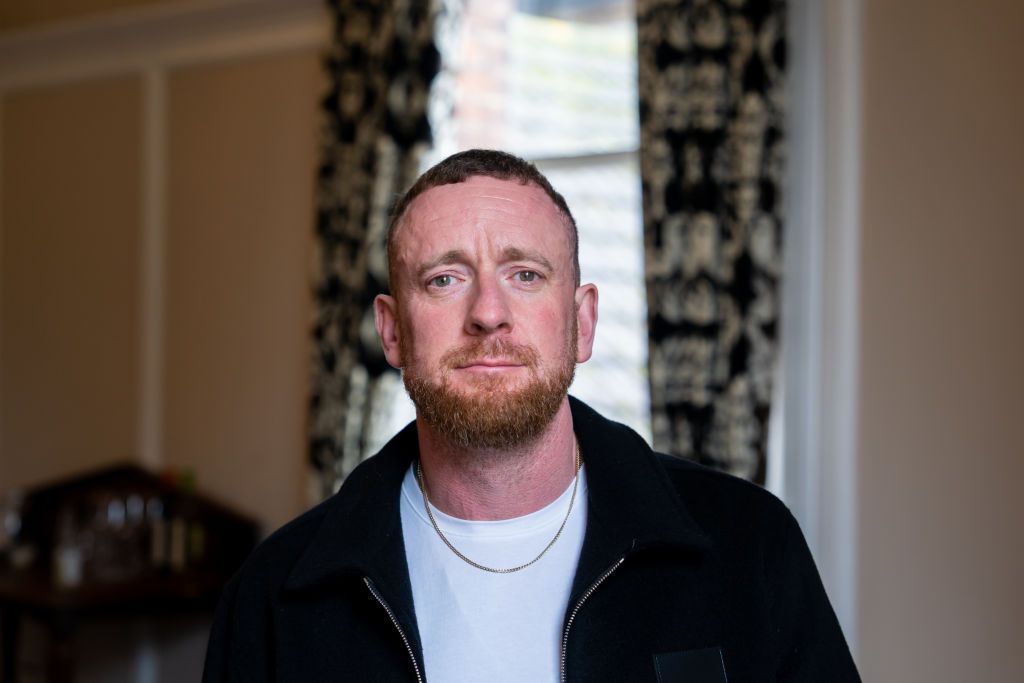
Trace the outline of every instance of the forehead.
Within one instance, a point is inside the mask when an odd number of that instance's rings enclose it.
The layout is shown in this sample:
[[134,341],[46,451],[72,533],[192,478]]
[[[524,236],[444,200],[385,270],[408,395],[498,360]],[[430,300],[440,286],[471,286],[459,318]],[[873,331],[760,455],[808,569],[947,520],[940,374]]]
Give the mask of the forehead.
[[561,250],[569,250],[566,219],[543,189],[533,184],[522,184],[517,181],[475,176],[460,183],[437,186],[426,191],[411,202],[394,236],[396,250],[400,261],[406,261],[415,254],[441,249],[469,248],[484,241],[495,247],[516,246],[523,242],[530,242],[534,247],[543,248],[553,257],[558,258]]

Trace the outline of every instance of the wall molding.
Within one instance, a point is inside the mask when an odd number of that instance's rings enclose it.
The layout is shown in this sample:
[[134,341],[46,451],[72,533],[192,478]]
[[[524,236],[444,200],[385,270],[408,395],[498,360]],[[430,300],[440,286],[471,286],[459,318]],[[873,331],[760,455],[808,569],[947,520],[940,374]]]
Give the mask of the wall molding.
[[140,344],[138,456],[142,465],[158,471],[163,465],[162,442],[164,367],[165,240],[166,225],[167,101],[166,68],[151,67],[143,74],[140,153],[141,180],[140,225]]
[[774,453],[782,463],[778,491],[799,520],[854,656],[858,645],[857,441],[859,332],[860,150],[860,0],[795,0],[791,3],[790,148],[787,173],[787,225],[783,292],[780,396],[782,435]]
[[824,408],[820,505],[823,529],[820,539],[822,570],[832,583],[832,600],[855,658],[858,653],[857,597],[859,576],[858,555],[858,431],[860,324],[859,306],[860,286],[861,129],[861,0],[830,0],[825,6],[825,128],[826,139],[825,178],[825,239],[822,269],[824,276],[824,328],[822,362]]
[[331,27],[324,0],[199,0],[190,2],[112,12],[99,17],[69,21],[42,27],[0,33],[0,90],[43,85],[121,74],[140,73],[156,64],[166,68],[291,50],[325,47],[328,43]]
[[[0,331],[1,333],[4,317],[3,304],[4,298],[3,281],[4,227],[3,219],[4,191],[5,186],[3,173],[4,145],[4,115],[5,107],[0,99]],[[3,418],[6,413],[4,401],[5,395],[3,383],[3,358],[4,354],[3,343],[3,335],[0,333],[0,435],[2,435],[4,428]],[[0,482],[5,481],[4,468],[5,454],[0,440]]]

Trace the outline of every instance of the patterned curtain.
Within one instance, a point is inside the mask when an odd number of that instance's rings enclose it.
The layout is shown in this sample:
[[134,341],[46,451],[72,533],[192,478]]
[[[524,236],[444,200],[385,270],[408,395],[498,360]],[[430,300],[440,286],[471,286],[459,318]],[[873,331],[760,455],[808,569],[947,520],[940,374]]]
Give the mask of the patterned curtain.
[[637,0],[642,172],[650,349],[649,358],[654,442],[657,448],[763,483],[768,419],[777,349],[778,296],[781,267],[785,29],[784,0]]
[[330,495],[362,457],[374,400],[382,374],[388,371],[374,331],[371,303],[375,295],[386,290],[385,230],[390,203],[417,177],[419,156],[431,137],[426,111],[430,86],[440,61],[433,39],[434,8],[430,0],[329,0],[334,22],[334,37],[325,64],[330,84],[322,104],[325,122],[317,187],[317,264],[314,369],[310,410],[309,455],[322,483],[321,495]]

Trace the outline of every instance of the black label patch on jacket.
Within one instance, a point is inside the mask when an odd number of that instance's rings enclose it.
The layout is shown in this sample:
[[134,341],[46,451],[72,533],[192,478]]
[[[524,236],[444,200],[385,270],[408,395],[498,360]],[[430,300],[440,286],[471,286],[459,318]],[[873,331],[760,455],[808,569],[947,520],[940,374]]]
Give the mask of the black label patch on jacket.
[[689,650],[658,654],[654,655],[658,683],[673,683],[677,682],[694,683],[727,683],[727,678],[720,648],[713,647],[703,649]]

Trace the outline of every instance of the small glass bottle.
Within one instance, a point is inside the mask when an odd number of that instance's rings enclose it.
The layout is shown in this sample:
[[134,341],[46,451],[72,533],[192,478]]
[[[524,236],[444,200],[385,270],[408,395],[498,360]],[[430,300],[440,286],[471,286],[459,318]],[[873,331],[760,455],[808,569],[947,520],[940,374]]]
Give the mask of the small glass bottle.
[[56,542],[53,552],[53,579],[56,586],[60,588],[74,588],[82,583],[84,572],[84,552],[78,536],[78,530],[73,511],[65,506],[58,515]]

